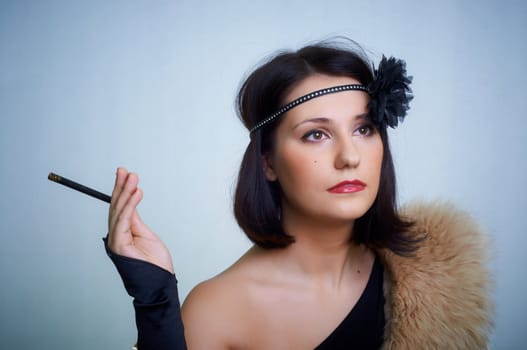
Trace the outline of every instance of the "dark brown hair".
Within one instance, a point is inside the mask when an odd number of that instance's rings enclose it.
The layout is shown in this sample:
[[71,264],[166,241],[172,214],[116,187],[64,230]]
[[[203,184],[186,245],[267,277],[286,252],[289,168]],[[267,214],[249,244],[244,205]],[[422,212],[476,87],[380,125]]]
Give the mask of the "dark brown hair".
[[[357,48],[343,47],[337,44],[320,43],[314,45],[310,45],[293,52],[281,52],[256,69],[242,84],[237,97],[237,107],[240,118],[248,130],[276,111],[285,104],[284,97],[299,83],[310,75],[317,73],[333,76],[349,76],[367,86],[373,79],[372,66],[363,51]],[[234,201],[234,212],[237,222],[252,242],[263,248],[278,248],[285,247],[294,242],[294,237],[285,232],[280,221],[281,190],[278,181],[271,182],[266,179],[263,169],[263,155],[272,149],[273,134],[281,118],[270,123],[252,133],[250,142],[245,152],[240,168]],[[354,242],[374,248],[388,248],[398,254],[405,255],[415,250],[416,242],[408,237],[406,233],[412,224],[399,217],[396,205],[396,178],[386,128],[382,126],[379,131],[384,147],[379,190],[372,206],[363,216],[355,221],[352,238]]]

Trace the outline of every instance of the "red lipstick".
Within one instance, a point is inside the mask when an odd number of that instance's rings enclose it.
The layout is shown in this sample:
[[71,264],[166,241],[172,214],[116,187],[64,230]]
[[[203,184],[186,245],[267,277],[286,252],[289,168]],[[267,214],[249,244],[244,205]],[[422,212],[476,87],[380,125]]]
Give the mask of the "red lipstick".
[[329,192],[334,193],[353,193],[361,191],[366,187],[366,184],[360,181],[361,180],[356,180],[348,181],[350,180],[345,180],[328,189]]

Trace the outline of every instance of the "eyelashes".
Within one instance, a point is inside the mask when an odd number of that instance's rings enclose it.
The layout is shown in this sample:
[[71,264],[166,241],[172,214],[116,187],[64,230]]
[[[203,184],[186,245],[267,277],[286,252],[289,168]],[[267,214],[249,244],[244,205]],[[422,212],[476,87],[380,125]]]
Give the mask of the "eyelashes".
[[326,132],[323,131],[319,129],[313,129],[308,132],[302,136],[302,140],[304,141],[311,142],[317,142],[329,137]]
[[355,132],[359,133],[362,136],[369,136],[374,134],[376,130],[376,128],[372,125],[374,124],[365,124],[358,127]]
[[[319,142],[323,140],[331,138],[331,134],[329,131],[322,128],[316,128],[310,130],[301,137],[302,140],[306,142]],[[352,135],[362,137],[370,137],[374,135],[377,130],[373,124],[369,123],[365,123],[360,125],[354,129]]]

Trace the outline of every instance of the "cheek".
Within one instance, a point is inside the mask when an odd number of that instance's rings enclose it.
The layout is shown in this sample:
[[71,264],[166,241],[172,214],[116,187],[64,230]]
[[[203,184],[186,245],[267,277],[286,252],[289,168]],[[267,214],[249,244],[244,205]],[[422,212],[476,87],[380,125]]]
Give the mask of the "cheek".
[[318,169],[320,165],[320,159],[319,159],[311,154],[303,152],[298,152],[294,150],[283,150],[280,155],[279,159],[276,159],[276,165],[275,169],[279,182],[281,185],[284,192],[289,192],[289,190],[305,188],[311,183],[317,180],[312,176],[319,173]]
[[365,145],[363,152],[363,156],[361,162],[363,165],[365,173],[364,175],[368,176],[372,181],[377,183],[380,181],[381,171],[383,156],[383,146],[380,138],[373,143]]
[[376,153],[376,162],[379,174],[380,174],[381,170],[382,163],[383,157],[384,151],[383,153],[383,149],[382,142],[378,149]]
[[383,156],[383,148],[382,141],[379,140],[380,145],[372,152],[372,170],[371,170],[379,180],[380,181],[381,172]]

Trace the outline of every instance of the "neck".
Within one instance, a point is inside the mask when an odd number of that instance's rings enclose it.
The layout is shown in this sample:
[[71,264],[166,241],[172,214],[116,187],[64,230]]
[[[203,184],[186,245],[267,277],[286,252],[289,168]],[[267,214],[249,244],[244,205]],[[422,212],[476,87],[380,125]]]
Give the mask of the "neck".
[[312,281],[321,282],[332,287],[340,286],[345,276],[352,276],[362,269],[368,249],[361,245],[357,245],[351,242],[354,221],[329,222],[318,219],[311,220],[294,216],[290,213],[285,212],[281,214],[285,231],[295,237],[295,242],[284,251],[284,255],[288,262],[289,267],[307,277]]

